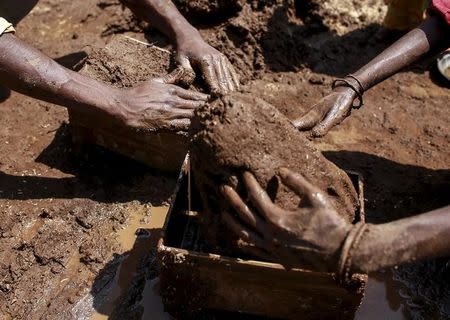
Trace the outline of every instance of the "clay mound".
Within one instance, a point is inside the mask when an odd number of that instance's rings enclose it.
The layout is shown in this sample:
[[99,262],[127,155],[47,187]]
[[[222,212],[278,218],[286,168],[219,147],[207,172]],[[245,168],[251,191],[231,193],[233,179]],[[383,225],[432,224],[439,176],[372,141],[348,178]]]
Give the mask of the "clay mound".
[[[293,210],[301,204],[301,199],[281,183],[277,174],[280,167],[285,167],[302,174],[311,182],[327,192],[334,206],[347,221],[353,222],[358,206],[357,194],[347,174],[325,158],[304,135],[296,130],[285,116],[274,107],[261,99],[240,92],[217,100],[210,105],[198,110],[191,126],[193,133],[191,144],[191,169],[195,183],[200,192],[204,206],[203,220],[207,224],[220,225],[217,218],[219,213],[231,209],[220,195],[218,186],[223,183],[231,184],[243,195],[244,190],[238,178],[243,170],[250,170],[266,190],[275,203],[286,209]],[[213,226],[206,229],[210,239],[220,232]],[[212,240],[216,246],[217,241]]]

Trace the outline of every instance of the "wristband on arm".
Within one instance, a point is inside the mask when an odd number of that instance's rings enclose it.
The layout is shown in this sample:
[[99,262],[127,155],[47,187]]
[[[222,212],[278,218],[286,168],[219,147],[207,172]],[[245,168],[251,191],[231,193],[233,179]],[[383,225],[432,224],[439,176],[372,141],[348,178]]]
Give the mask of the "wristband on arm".
[[358,244],[362,237],[368,226],[365,222],[360,222],[356,224],[348,234],[345,240],[342,248],[338,266],[337,277],[338,283],[344,286],[350,283],[352,274],[351,275],[352,257],[352,252],[357,249]]
[[337,87],[346,87],[350,88],[355,92],[357,96],[359,101],[359,105],[353,105],[354,110],[355,109],[359,109],[364,104],[363,99],[363,95],[365,91],[365,89],[359,79],[355,76],[351,74],[350,74],[343,78],[341,78],[335,79],[332,83],[332,89],[335,89]]

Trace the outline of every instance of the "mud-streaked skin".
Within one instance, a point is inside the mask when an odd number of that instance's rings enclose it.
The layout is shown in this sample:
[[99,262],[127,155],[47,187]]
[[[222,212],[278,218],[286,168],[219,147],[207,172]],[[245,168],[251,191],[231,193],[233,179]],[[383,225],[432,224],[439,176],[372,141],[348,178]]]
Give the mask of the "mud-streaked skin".
[[[438,17],[430,17],[418,27],[408,33],[360,69],[353,73],[353,77],[346,77],[346,79],[351,85],[362,93],[411,64],[430,52],[439,49],[444,49],[450,45],[450,38],[448,35],[450,31],[450,27]],[[353,89],[345,86],[338,86],[328,95],[322,99],[303,115],[292,122],[299,130],[311,130],[311,134],[317,137],[324,136],[331,129],[342,122],[345,118],[349,116],[357,98],[357,95]]]
[[188,71],[193,72],[193,66],[199,68],[205,81],[209,87],[213,95],[223,95],[239,89],[239,79],[237,74],[227,57],[205,42],[198,31],[181,15],[171,0],[120,0],[125,4],[138,16],[149,22],[160,30],[173,40],[176,48],[176,59],[179,64]]
[[[177,56],[183,72],[176,71],[176,76],[150,80],[134,88],[119,90],[74,72],[61,66],[41,52],[19,39],[19,35],[7,34],[0,36],[0,83],[11,89],[35,98],[70,108],[80,108],[88,114],[100,114],[103,121],[117,120],[138,130],[154,130],[160,127],[185,128],[193,114],[193,110],[202,105],[209,99],[208,95],[185,90],[174,84],[183,80],[189,74],[194,74],[191,64],[199,66],[213,94],[225,94],[239,88],[239,81],[231,64],[225,56],[207,44],[201,37],[197,30],[188,23],[169,0],[122,0],[128,6],[139,16],[153,24],[173,40],[177,49]],[[24,14],[14,14],[19,20]],[[38,3],[34,1],[31,5]]]
[[[354,226],[340,217],[327,198],[326,194],[310,183],[301,175],[282,168],[280,174],[281,181],[297,194],[304,196],[309,200],[308,206],[292,211],[285,210],[275,205],[250,172],[243,173],[243,180],[246,186],[249,201],[247,204],[234,189],[226,185],[222,186],[222,194],[229,202],[238,216],[227,215],[224,220],[234,232],[244,240],[254,245],[255,250],[276,259],[289,266],[308,266],[320,271],[338,271],[338,266],[344,242]],[[450,232],[450,206],[434,211],[380,225],[367,224],[359,241],[353,246],[348,254],[351,272],[372,272],[382,268],[395,266],[405,263],[450,255],[450,243],[448,239]]]

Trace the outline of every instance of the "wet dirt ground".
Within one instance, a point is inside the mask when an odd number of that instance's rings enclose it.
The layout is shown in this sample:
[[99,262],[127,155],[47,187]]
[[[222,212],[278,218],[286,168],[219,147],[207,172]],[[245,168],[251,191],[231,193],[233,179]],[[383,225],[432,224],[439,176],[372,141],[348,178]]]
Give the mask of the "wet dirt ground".
[[[157,297],[157,274],[153,264],[155,243],[168,201],[175,185],[175,176],[165,175],[95,147],[77,151],[72,147],[67,124],[67,112],[62,108],[12,93],[0,106],[0,289],[0,319],[84,319],[109,317],[113,319],[163,319],[167,317]],[[191,17],[207,40],[226,54],[239,70],[242,78],[255,94],[276,106],[289,117],[295,117],[328,92],[332,78],[344,75],[365,63],[388,44],[375,37],[386,7],[379,0],[302,2],[267,0],[263,1],[237,1],[236,10],[205,18],[197,13]],[[360,171],[365,176],[367,217],[369,222],[380,223],[448,205],[450,192],[449,105],[450,91],[434,75],[434,59],[430,57],[367,92],[365,106],[326,137],[315,142],[329,158],[344,168]],[[68,67],[88,54],[90,46],[104,46],[113,35],[124,34],[163,46],[167,44],[161,35],[137,22],[113,0],[42,0],[18,26],[16,34]],[[448,319],[450,315],[450,264],[447,258],[382,271],[371,278],[364,302],[356,315],[356,319]]]

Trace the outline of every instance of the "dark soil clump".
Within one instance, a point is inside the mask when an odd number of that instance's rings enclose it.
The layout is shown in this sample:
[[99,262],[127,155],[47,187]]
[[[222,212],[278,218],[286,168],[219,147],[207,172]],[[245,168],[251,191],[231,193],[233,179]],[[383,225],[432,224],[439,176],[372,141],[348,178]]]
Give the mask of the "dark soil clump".
[[[281,166],[302,174],[311,182],[327,192],[335,208],[348,221],[352,222],[358,206],[357,195],[350,180],[347,175],[324,157],[303,134],[299,132],[290,124],[289,120],[274,107],[266,102],[247,94],[237,93],[218,100],[198,112],[191,129],[194,133],[191,146],[192,168],[195,182],[200,191],[205,208],[205,224],[218,223],[218,214],[231,209],[219,194],[218,186],[226,182],[242,192],[244,192],[238,177],[245,170],[252,172],[276,204],[288,210],[293,210],[302,204],[302,200],[280,182],[277,172]],[[208,227],[208,232],[214,238],[222,226],[218,229]]]

